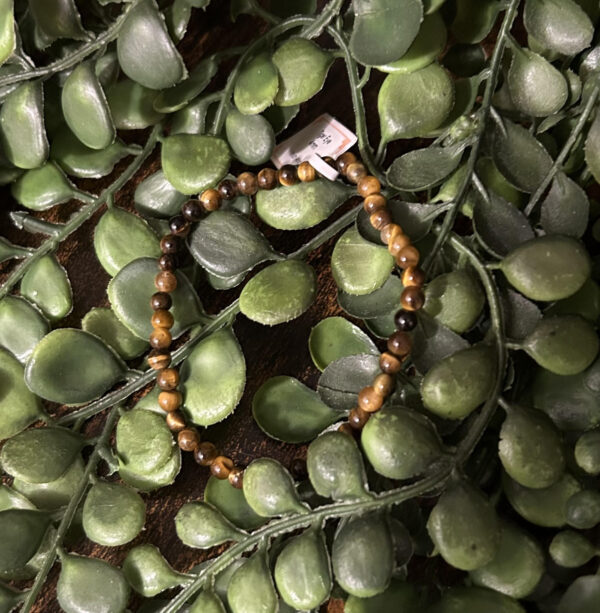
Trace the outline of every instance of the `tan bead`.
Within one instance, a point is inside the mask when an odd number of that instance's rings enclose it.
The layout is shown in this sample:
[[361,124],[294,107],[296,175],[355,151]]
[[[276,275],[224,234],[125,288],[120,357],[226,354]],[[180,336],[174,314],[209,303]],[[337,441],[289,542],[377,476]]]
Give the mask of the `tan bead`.
[[164,411],[168,412],[172,412],[178,409],[182,404],[183,400],[181,392],[177,390],[171,390],[167,391],[160,391],[158,398],[158,404]]
[[393,354],[388,352],[385,352],[381,354],[379,363],[381,371],[387,374],[397,374],[401,369],[402,365],[402,361],[400,360]]
[[369,215],[373,213],[377,210],[386,208],[387,204],[386,198],[380,194],[371,194],[366,197],[363,202],[363,208]]
[[341,173],[345,175],[348,166],[352,163],[357,162],[357,157],[353,153],[348,151],[344,153],[337,158],[336,163],[337,170]]
[[364,411],[359,407],[354,407],[350,412],[348,418],[348,422],[353,429],[358,430],[362,429],[370,418],[370,413]]
[[409,333],[401,331],[396,331],[388,338],[387,345],[388,351],[392,353],[399,358],[403,358],[411,352],[412,346],[412,340]]
[[200,443],[200,438],[198,433],[195,429],[191,428],[187,428],[179,432],[178,437],[178,445],[182,451],[189,451],[194,452],[198,447]]
[[401,280],[404,287],[409,287],[413,286],[417,287],[421,287],[425,284],[426,278],[425,272],[421,269],[417,267],[408,267],[403,271]]
[[415,311],[420,310],[424,306],[425,300],[425,296],[423,291],[420,287],[410,286],[403,290],[400,300],[402,308],[408,311]]
[[376,376],[373,382],[373,387],[375,391],[379,394],[384,397],[388,396],[394,388],[394,378],[388,374],[384,373]]
[[157,373],[157,384],[161,390],[172,390],[178,387],[180,378],[178,370],[174,368],[166,368]]
[[297,172],[295,167],[289,164],[283,166],[278,170],[277,174],[279,182],[283,186],[291,186],[295,184],[299,181]]
[[216,447],[213,443],[206,441],[200,443],[194,453],[194,458],[197,463],[202,466],[210,466],[215,459],[219,455]]
[[160,292],[164,292],[169,293],[174,291],[177,287],[177,278],[173,272],[169,271],[161,271],[156,275],[155,280],[155,286]]
[[216,189],[207,189],[201,193],[198,199],[206,211],[213,211],[219,209],[222,201],[222,197]]
[[379,410],[383,403],[384,397],[378,394],[372,386],[366,386],[358,393],[358,405],[363,411],[371,413]]
[[174,323],[174,319],[172,313],[167,310],[160,309],[153,312],[151,319],[151,323],[154,328],[164,328],[168,329],[172,328]]
[[271,168],[265,168],[258,172],[257,178],[258,184],[260,189],[271,190],[275,188],[278,184],[277,171]]
[[376,229],[380,231],[387,225],[391,223],[392,221],[391,215],[387,209],[379,209],[370,215],[369,219],[372,226]]
[[418,250],[412,245],[408,245],[399,252],[396,257],[396,262],[398,266],[405,269],[411,267],[415,267],[418,265],[420,258],[420,254]]
[[316,178],[316,172],[312,165],[309,162],[305,161],[298,166],[297,173],[298,177],[301,182],[313,182]]
[[383,228],[380,232],[380,237],[383,243],[387,245],[397,235],[403,233],[401,226],[392,222],[383,227]]
[[381,190],[381,184],[377,178],[371,175],[367,175],[359,180],[357,184],[357,190],[360,195],[364,198],[373,194],[379,194]]
[[255,194],[258,190],[258,182],[256,177],[253,173],[249,172],[243,172],[238,176],[237,181],[237,186],[240,193],[247,196],[251,196]]
[[168,413],[166,416],[166,423],[168,427],[172,432],[178,433],[186,428],[186,423],[184,415],[179,410]]
[[349,181],[356,184],[360,181],[360,179],[366,176],[367,172],[365,167],[362,163],[358,162],[353,162],[347,166],[345,174]]
[[156,349],[167,349],[171,344],[172,340],[172,336],[167,328],[161,328],[155,328],[149,337],[149,341],[151,346]]
[[238,467],[234,467],[230,472],[228,476],[229,483],[236,489],[243,489],[243,476],[244,470]]
[[229,458],[225,456],[217,456],[213,461],[210,467],[211,473],[212,475],[221,480],[228,479],[230,473],[234,467],[233,461]]
[[394,257],[398,255],[403,249],[411,244],[410,238],[406,234],[402,233],[396,233],[392,239],[388,244],[388,250]]
[[149,353],[147,359],[148,365],[155,370],[161,370],[169,366],[171,362],[171,356],[170,352],[163,350],[154,350]]

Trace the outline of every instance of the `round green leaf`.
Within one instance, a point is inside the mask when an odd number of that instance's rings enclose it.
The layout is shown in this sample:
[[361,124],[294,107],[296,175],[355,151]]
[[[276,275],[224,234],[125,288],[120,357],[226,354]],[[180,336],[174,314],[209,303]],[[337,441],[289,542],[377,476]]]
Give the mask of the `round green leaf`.
[[25,382],[32,391],[45,399],[55,402],[67,404],[78,404],[88,402],[99,397],[111,388],[114,384],[123,379],[127,367],[111,349],[95,336],[83,331],[71,328],[56,329],[44,337],[36,347],[27,363],[25,371]]
[[182,505],[175,518],[175,526],[178,538],[187,546],[195,548],[206,549],[230,541],[238,540],[243,533],[231,523],[216,509],[205,502],[192,502]]
[[156,90],[150,89],[130,79],[123,79],[109,88],[106,93],[108,103],[115,127],[120,130],[144,129],[159,122],[164,115],[154,109],[154,101],[158,94]]
[[227,613],[224,605],[220,598],[213,591],[203,590],[200,594],[194,601],[189,610],[189,613]]
[[580,436],[577,440],[574,450],[575,459],[579,467],[587,473],[594,476],[600,473],[600,430],[595,430],[590,432],[586,432]]
[[234,101],[237,108],[242,114],[251,115],[260,113],[272,104],[279,88],[279,79],[276,67],[267,53],[261,53],[245,64],[242,69],[235,83],[234,92]]
[[10,509],[0,512],[0,536],[2,543],[2,549],[0,553],[0,573],[5,573],[23,568],[34,555],[40,546],[50,524],[50,517],[46,514],[35,510],[17,509]]
[[600,597],[600,576],[596,575],[578,577],[572,582],[563,595],[559,603],[557,613],[595,613]]
[[388,588],[380,594],[367,598],[362,598],[355,596],[349,596],[344,605],[344,613],[396,613],[401,610],[404,613],[415,613],[420,610],[420,600],[418,592],[414,585],[403,580],[393,578]]
[[541,205],[540,218],[541,225],[547,234],[561,234],[578,238],[582,237],[587,227],[590,207],[588,198],[585,192],[578,184],[563,173],[559,171],[552,182],[551,188]]
[[525,613],[525,609],[515,600],[494,590],[480,587],[464,587],[458,586],[445,591],[441,600],[429,609],[427,613],[459,613],[469,611],[476,611],[480,610],[489,613]]
[[16,179],[11,188],[11,192],[16,201],[26,208],[36,211],[43,211],[49,209],[58,204],[66,202],[73,198],[74,188],[62,171],[53,162],[49,162],[40,167],[29,170]]
[[262,115],[244,115],[233,108],[227,115],[225,126],[226,136],[234,156],[242,163],[252,166],[257,166],[266,162],[271,156],[275,143],[275,135],[271,125]]
[[593,489],[588,489],[576,493],[568,499],[566,510],[567,520],[570,525],[578,529],[585,530],[594,528],[600,521],[600,492]]
[[227,591],[227,600],[232,613],[248,613],[252,611],[259,611],[263,613],[278,613],[280,608],[272,577],[263,553],[259,551],[243,563],[232,575]]
[[4,63],[14,52],[16,43],[15,30],[15,22],[14,17],[13,0],[1,0],[0,5],[0,65]]
[[189,197],[177,191],[167,180],[162,170],[158,170],[140,182],[136,188],[134,195],[134,201],[136,209],[145,216],[163,218],[168,218],[178,214],[182,206]]
[[278,135],[286,129],[294,118],[298,115],[300,108],[300,104],[289,106],[271,106],[264,111],[263,115],[271,124],[276,135]]
[[181,468],[181,453],[178,447],[174,445],[168,460],[162,465],[156,469],[148,472],[135,470],[119,462],[119,474],[122,480],[127,484],[141,491],[148,492],[164,487],[173,483]]
[[141,544],[130,550],[123,564],[123,574],[134,590],[146,598],[152,597],[168,589],[178,586],[185,581],[186,576],[176,572],[172,568],[161,554],[158,548],[150,544]]
[[382,287],[368,294],[357,296],[338,290],[337,298],[339,306],[350,315],[355,317],[367,319],[378,317],[389,313],[398,307],[400,303],[400,297],[404,288],[399,277],[395,275],[390,275]]
[[451,26],[451,30],[457,40],[462,43],[477,43],[483,40],[491,30],[496,20],[498,13],[501,9],[494,0],[457,0],[457,5],[456,14]]
[[217,509],[232,523],[242,529],[247,530],[254,530],[265,523],[265,518],[256,514],[248,504],[241,489],[233,488],[227,480],[222,480],[212,476],[208,480],[204,493],[204,500]]
[[595,179],[598,181],[600,177],[600,114],[597,114],[589,130],[585,143],[585,161]]
[[0,345],[10,351],[22,364],[28,359],[36,345],[49,332],[49,326],[47,321],[37,309],[22,297],[8,295],[0,301]]
[[29,6],[38,30],[38,35],[46,45],[59,38],[66,38],[78,40],[86,40],[90,36],[82,29],[81,19],[74,0],[31,0]]
[[312,268],[306,263],[296,260],[290,260],[275,263],[262,270],[248,282],[242,291],[239,304],[241,312],[250,319],[264,325],[275,325],[289,321],[299,316],[306,311],[313,302],[316,292],[316,276]]

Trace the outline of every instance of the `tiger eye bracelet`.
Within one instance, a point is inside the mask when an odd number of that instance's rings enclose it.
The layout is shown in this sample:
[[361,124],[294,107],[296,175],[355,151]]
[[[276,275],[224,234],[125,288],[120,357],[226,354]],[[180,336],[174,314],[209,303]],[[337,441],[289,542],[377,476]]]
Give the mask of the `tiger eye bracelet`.
[[[148,365],[157,371],[156,382],[160,390],[157,402],[166,413],[166,423],[170,430],[177,434],[177,442],[181,450],[192,452],[197,463],[210,468],[211,474],[219,479],[227,479],[234,488],[241,488],[243,483],[243,469],[236,466],[230,458],[220,454],[213,443],[201,440],[198,430],[187,423],[182,409],[183,397],[178,388],[180,381],[179,371],[171,365],[171,329],[175,321],[171,312],[172,300],[170,295],[177,287],[178,255],[192,224],[201,220],[206,214],[219,209],[223,201],[242,195],[252,197],[259,190],[272,190],[278,185],[290,186],[300,182],[310,182],[321,176],[310,163],[305,161],[298,166],[286,165],[279,169],[265,168],[258,173],[242,172],[236,180],[224,179],[214,188],[208,189],[182,206],[181,213],[169,220],[170,233],[160,240],[162,254],[158,261],[159,271],[155,278],[156,293],[151,296],[152,317],[151,321],[153,329],[149,340],[152,350],[148,357]],[[362,429],[373,413],[377,412],[394,389],[395,378],[411,351],[412,341],[409,333],[417,324],[416,312],[424,305],[425,272],[418,267],[420,255],[400,226],[393,222],[378,179],[368,174],[364,165],[350,152],[346,152],[336,160],[325,158],[326,162],[333,166],[351,183],[356,185],[358,194],[363,198],[363,206],[373,227],[380,232],[381,239],[395,259],[397,265],[402,271],[401,279],[404,287],[400,300],[400,308],[395,315],[396,331],[387,339],[387,350],[379,357],[380,372],[369,386],[364,387],[358,394],[358,406],[350,411],[347,422],[341,424],[338,429],[351,435]]]

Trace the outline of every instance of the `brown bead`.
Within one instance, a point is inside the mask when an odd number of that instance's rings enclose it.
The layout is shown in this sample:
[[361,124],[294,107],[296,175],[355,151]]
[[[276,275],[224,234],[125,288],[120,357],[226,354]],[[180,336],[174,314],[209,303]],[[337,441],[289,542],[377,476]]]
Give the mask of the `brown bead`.
[[149,338],[150,346],[156,349],[167,349],[171,344],[172,340],[172,336],[168,329],[160,327],[154,329]]
[[236,197],[238,194],[237,184],[233,181],[228,179],[225,179],[219,183],[217,190],[221,197],[226,200],[230,200]]
[[361,430],[365,425],[370,417],[370,413],[363,411],[360,407],[356,407],[351,410],[348,417],[348,422],[353,429],[357,430]]
[[361,178],[366,177],[367,173],[365,166],[359,162],[355,162],[348,165],[346,171],[346,176],[350,182],[357,184]]
[[392,222],[391,215],[387,209],[379,209],[372,213],[369,219],[372,226],[376,229],[381,231],[384,227]]
[[160,291],[169,293],[175,290],[177,286],[177,278],[173,272],[169,271],[161,271],[156,275],[155,280],[155,287]]
[[412,348],[412,340],[410,335],[406,332],[400,331],[396,331],[388,338],[387,345],[388,351],[389,351],[398,357],[402,358],[408,355]]
[[185,219],[183,215],[178,215],[173,217],[169,221],[169,227],[172,234],[179,236],[185,236],[189,232],[190,226],[189,222]]
[[337,431],[338,431],[353,437],[354,433],[354,431],[351,425],[347,422],[343,422],[338,426]]
[[370,195],[377,194],[381,191],[381,184],[377,178],[371,175],[368,175],[363,177],[358,181],[357,186],[357,190],[359,194],[364,198]]
[[397,374],[401,369],[402,365],[402,361],[400,360],[393,354],[388,352],[383,352],[380,358],[379,366],[383,373],[390,374]]
[[160,371],[157,375],[157,383],[158,387],[162,390],[174,390],[178,385],[180,380],[180,376],[178,370],[174,368],[166,368]]
[[207,189],[201,193],[199,197],[199,201],[202,205],[206,211],[214,211],[220,208],[221,204],[222,197],[220,193],[215,189]]
[[394,317],[394,321],[397,329],[403,331],[407,332],[411,331],[416,328],[418,321],[416,314],[414,312],[405,310],[406,309],[400,309],[395,313]]
[[243,489],[243,476],[244,470],[238,467],[234,467],[230,472],[228,476],[229,483],[236,489]]
[[383,243],[387,245],[392,241],[395,236],[402,233],[402,228],[397,224],[392,222],[383,227],[383,228],[380,232],[380,237]]
[[404,233],[400,232],[401,233],[396,233],[392,239],[388,244],[388,250],[393,256],[397,256],[403,249],[411,244],[410,238]]
[[172,304],[172,299],[170,295],[166,293],[160,292],[152,294],[150,303],[153,310],[167,309],[171,308]]
[[196,451],[200,443],[200,438],[198,433],[195,429],[191,428],[187,428],[179,432],[178,437],[178,445],[182,451]]
[[358,393],[358,402],[359,406],[363,411],[371,413],[377,411],[381,408],[384,399],[382,395],[378,394],[372,386],[366,386]]
[[211,473],[212,475],[221,480],[228,479],[230,473],[234,467],[233,461],[229,458],[225,456],[217,456],[213,461],[210,467]]
[[174,271],[177,266],[177,256],[173,254],[164,254],[158,259],[158,264],[159,268],[163,271]]
[[369,215],[380,209],[384,209],[387,205],[387,201],[385,197],[380,194],[371,194],[366,197],[363,202],[363,208]]
[[218,455],[217,449],[213,443],[206,441],[199,443],[197,448],[194,452],[194,458],[197,463],[202,466],[210,466],[214,460]]
[[269,168],[265,168],[258,172],[257,178],[258,184],[260,189],[268,190],[272,190],[276,187],[278,182],[277,173],[276,169]]
[[165,328],[169,329],[173,326],[174,322],[174,318],[170,311],[164,310],[156,310],[153,314],[151,319],[151,323],[154,328]]
[[247,196],[251,196],[255,194],[258,190],[258,182],[255,174],[251,172],[243,172],[238,176],[237,181],[237,187],[240,193]]
[[425,272],[421,269],[417,267],[407,267],[403,272],[401,280],[404,287],[421,287],[425,284],[426,278]]
[[337,169],[340,173],[345,174],[349,165],[358,161],[354,153],[348,151],[339,156],[336,161],[336,165]]
[[415,267],[419,264],[420,256],[419,251],[412,245],[404,247],[396,256],[396,261],[397,265],[404,269],[411,267]]
[[333,157],[329,156],[324,156],[322,159],[324,162],[334,169],[336,169],[336,162]]
[[316,172],[312,165],[309,162],[305,161],[298,166],[297,173],[298,177],[301,182],[313,182],[316,178]]
[[155,370],[161,370],[169,366],[171,362],[171,356],[170,352],[163,350],[152,350],[149,354],[147,358],[148,365]]
[[198,201],[194,200],[190,200],[184,204],[182,208],[182,215],[189,221],[193,223],[197,222],[201,220],[203,216],[203,207]]
[[416,311],[421,309],[425,302],[425,296],[422,289],[420,287],[410,286],[403,290],[400,300],[402,308],[408,311]]
[[376,392],[384,397],[388,396],[394,388],[394,378],[388,374],[384,373],[376,376],[373,382],[373,387]]
[[160,242],[160,247],[162,252],[168,254],[175,254],[180,250],[182,243],[180,238],[172,234],[168,234],[163,237]]
[[299,457],[295,457],[292,461],[290,465],[290,472],[295,480],[305,480],[308,476],[306,460]]
[[286,186],[290,186],[298,183],[298,175],[295,167],[291,165],[283,165],[278,171],[278,179],[281,185]]
[[161,391],[158,396],[158,403],[161,408],[165,411],[170,413],[178,409],[182,404],[183,400],[181,392],[177,390],[173,390],[169,391]]
[[168,427],[171,431],[176,433],[180,432],[186,428],[186,423],[184,415],[179,411],[174,411],[167,414],[166,417],[166,423]]

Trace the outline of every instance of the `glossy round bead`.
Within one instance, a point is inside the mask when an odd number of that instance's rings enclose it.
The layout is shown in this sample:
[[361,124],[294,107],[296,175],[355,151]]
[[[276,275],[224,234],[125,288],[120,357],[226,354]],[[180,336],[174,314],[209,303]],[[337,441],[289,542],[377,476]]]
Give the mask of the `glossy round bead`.
[[331,167],[334,169],[336,169],[336,160],[330,156],[325,156],[321,159]]
[[298,177],[301,182],[313,182],[316,178],[316,172],[312,165],[309,162],[305,161],[298,166],[297,173]]
[[219,183],[217,190],[221,197],[226,200],[230,200],[236,197],[238,194],[237,184],[233,181],[228,179],[225,179]]
[[154,328],[165,328],[169,329],[173,326],[174,322],[174,318],[170,311],[166,310],[156,310],[153,314],[151,319],[151,323]]
[[215,459],[219,455],[216,447],[213,443],[206,441],[199,443],[197,448],[194,452],[194,458],[197,463],[202,466],[210,466]]
[[217,456],[213,461],[210,467],[211,473],[212,475],[221,480],[228,479],[230,473],[234,467],[233,461],[229,458],[225,456]]
[[408,311],[416,311],[421,309],[425,302],[425,296],[422,289],[420,287],[410,286],[403,290],[400,301],[403,308]]
[[356,184],[360,181],[360,179],[366,176],[367,172],[365,167],[362,163],[358,162],[353,162],[347,166],[345,174],[349,181]]
[[158,261],[158,265],[161,271],[174,271],[177,266],[177,256],[174,254],[163,254]]
[[416,327],[417,323],[417,317],[414,312],[403,310],[405,309],[401,309],[397,311],[394,317],[395,324],[397,329],[401,331],[408,332],[412,330]]
[[198,201],[194,200],[190,200],[184,204],[182,208],[182,215],[189,221],[193,223],[197,222],[201,220],[203,216],[203,207]]
[[348,151],[344,153],[337,158],[336,163],[337,170],[341,173],[345,175],[348,167],[351,164],[357,162],[357,158],[353,153]]
[[363,208],[369,215],[380,209],[384,209],[387,205],[387,201],[385,197],[380,194],[373,194],[366,197],[363,202]]
[[189,232],[190,226],[188,222],[183,215],[179,215],[172,217],[169,221],[169,227],[172,234],[179,236],[185,236]]
[[152,295],[150,300],[151,308],[154,310],[167,309],[171,308],[172,304],[172,299],[170,295],[166,293],[162,292],[157,292]]
[[402,268],[415,267],[419,264],[420,256],[419,251],[412,245],[410,245],[405,247],[397,254],[396,259],[396,263]]
[[297,172],[295,167],[291,165],[283,165],[278,171],[278,179],[281,185],[286,186],[291,186],[298,183],[298,177]]
[[168,427],[171,431],[176,433],[180,432],[186,428],[186,423],[184,415],[178,410],[167,414],[166,417],[166,423]]
[[403,234],[401,226],[392,222],[383,227],[383,228],[380,232],[380,237],[382,242],[387,245],[398,235]]
[[178,437],[178,445],[182,451],[195,451],[198,447],[200,443],[200,438],[198,433],[195,429],[187,428],[179,432]]
[[358,180],[357,186],[357,190],[359,194],[364,198],[370,195],[374,194],[378,194],[381,190],[381,184],[377,178],[371,175],[367,175]]
[[276,169],[269,168],[265,168],[258,172],[257,178],[259,189],[271,190],[276,187],[278,182],[277,173]]
[[222,197],[220,193],[215,189],[207,189],[201,193],[199,197],[199,201],[203,207],[207,211],[213,211],[219,209],[221,205]]
[[175,254],[180,250],[182,243],[180,238],[172,234],[168,234],[163,237],[160,242],[160,247],[162,252],[166,254]]
[[160,291],[169,293],[175,290],[177,286],[177,278],[173,272],[169,271],[162,271],[156,275],[155,280],[155,284],[156,288]]
[[425,284],[426,278],[425,272],[421,269],[417,267],[408,267],[403,271],[401,280],[404,287],[421,287]]
[[358,393],[358,405],[363,411],[371,413],[377,411],[381,408],[384,399],[382,395],[378,394],[372,386],[366,386]]
[[388,352],[385,352],[381,354],[379,363],[381,371],[387,374],[397,374],[401,369],[402,365],[402,361],[400,360],[393,354]]
[[170,352],[163,350],[152,350],[148,355],[147,360],[148,364],[152,369],[157,370],[161,370],[169,366],[171,362],[171,356]]
[[394,257],[398,255],[403,249],[411,244],[410,238],[404,233],[400,232],[401,233],[396,233],[388,244],[388,250]]
[[341,432],[350,436],[353,436],[354,432],[352,426],[347,422],[343,422],[338,426],[337,431]]
[[228,476],[229,483],[236,489],[243,489],[243,469],[238,467],[234,467],[230,472]]
[[290,465],[290,472],[295,480],[305,480],[308,476],[306,460],[299,457],[295,457],[292,461]]
[[380,231],[387,225],[391,223],[392,221],[391,215],[387,209],[379,209],[370,215],[369,219],[372,226],[376,229]]
[[154,329],[149,338],[149,342],[151,346],[156,349],[167,349],[170,345],[172,341],[172,336],[168,329],[162,327]]
[[348,422],[353,429],[357,430],[361,430],[366,424],[370,417],[370,413],[365,411],[359,407],[354,407],[350,412],[348,416]]
[[161,408],[165,411],[169,413],[179,409],[182,404],[183,400],[181,392],[177,390],[173,390],[169,391],[160,391],[158,398],[158,403]]
[[400,331],[397,331],[388,338],[387,345],[388,351],[401,358],[407,356],[410,352],[412,348],[412,339],[408,333]]
[[174,368],[166,368],[157,373],[157,383],[158,387],[162,390],[172,390],[176,389],[179,383],[180,379],[179,371]]
[[388,396],[392,391],[394,387],[394,378],[388,374],[384,373],[376,376],[373,382],[373,387],[376,392],[384,397]]
[[238,176],[237,181],[237,187],[240,193],[247,196],[251,196],[255,194],[258,190],[258,182],[256,177],[254,173],[248,172],[243,172]]

